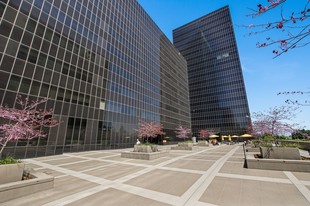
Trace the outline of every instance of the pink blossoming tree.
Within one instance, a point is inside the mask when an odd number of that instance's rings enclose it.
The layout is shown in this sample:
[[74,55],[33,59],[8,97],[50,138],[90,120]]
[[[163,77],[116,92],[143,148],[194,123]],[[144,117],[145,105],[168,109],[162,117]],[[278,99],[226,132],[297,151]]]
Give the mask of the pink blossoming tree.
[[139,123],[139,127],[136,131],[138,132],[138,137],[142,139],[143,141],[143,138],[146,138],[146,142],[148,142],[149,138],[154,138],[158,136],[159,135],[163,135],[166,133],[162,131],[163,129],[163,125],[161,123],[157,122],[152,122],[140,121]]
[[271,108],[267,111],[254,113],[252,117],[253,117],[254,121],[253,122],[253,131],[256,136],[270,135],[274,137],[281,135],[290,134],[296,130],[297,124],[291,123],[295,115],[295,108],[287,107],[284,106],[280,107]]
[[34,138],[43,137],[47,136],[42,130],[43,127],[53,127],[57,126],[60,122],[53,120],[52,115],[52,110],[41,110],[43,109],[36,110],[37,106],[47,102],[47,99],[43,99],[36,101],[30,101],[27,97],[23,100],[20,94],[16,99],[16,103],[19,108],[11,108],[0,106],[0,118],[6,119],[10,123],[6,123],[0,126],[0,143],[1,147],[0,152],[1,157],[3,150],[6,146],[8,142],[12,141],[23,140],[29,140]]
[[176,131],[176,137],[179,138],[183,138],[185,141],[185,138],[188,138],[190,133],[191,133],[191,129],[184,127],[180,125],[180,126],[177,127],[175,133]]
[[209,132],[207,129],[203,129],[199,131],[199,137],[200,139],[204,139],[208,138]]
[[[277,45],[275,46],[279,46],[273,50],[274,55],[275,53],[275,58],[286,52],[295,48],[307,46],[310,42],[306,40],[310,35],[310,26],[309,19],[310,15],[309,0],[300,0],[294,4],[300,4],[300,9],[297,11],[291,11],[289,7],[285,7],[286,0],[267,0],[266,5],[258,4],[256,9],[249,9],[253,12],[247,15],[253,18],[269,13],[274,10],[279,9],[279,14],[277,19],[271,20],[267,22],[259,24],[251,24],[248,26],[243,26],[255,30],[248,35],[254,35],[264,33],[269,33],[274,34],[273,31],[277,32],[282,37],[279,39],[275,39],[271,37],[266,37],[266,42],[258,42],[257,45],[258,48]],[[287,11],[285,13],[284,9]]]

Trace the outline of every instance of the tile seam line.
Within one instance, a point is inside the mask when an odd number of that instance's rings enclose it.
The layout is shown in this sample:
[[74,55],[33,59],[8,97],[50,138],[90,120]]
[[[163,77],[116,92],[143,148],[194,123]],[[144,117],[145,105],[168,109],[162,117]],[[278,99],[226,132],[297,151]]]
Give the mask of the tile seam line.
[[249,180],[260,181],[269,182],[273,182],[287,184],[292,184],[292,182],[288,179],[281,178],[265,177],[257,176],[245,175],[235,174],[223,173],[219,173],[215,176],[222,177],[224,177],[238,179]]
[[184,206],[189,205],[191,205],[191,203],[198,201],[199,203],[199,199],[203,193],[208,187],[216,176],[216,175],[225,163],[239,148],[240,147],[235,147],[224,156],[215,162],[212,166],[206,173],[209,174],[201,183],[189,197],[189,198],[186,199],[182,205]]
[[[63,170],[68,171],[66,174],[70,176],[73,176],[81,179],[85,179],[83,178],[79,178],[81,177],[77,176],[77,173],[81,174],[83,172],[79,171],[76,171],[61,167],[58,165],[54,165],[44,162],[39,161],[41,160],[27,159],[26,158],[26,162],[28,160],[29,163],[31,163],[42,166],[45,168],[47,168],[64,173]],[[180,157],[177,157],[167,161],[163,162],[167,164],[161,164],[163,163],[156,165],[147,165],[147,166],[139,164],[140,165],[146,168],[142,169],[148,171],[150,171],[154,169],[159,169],[164,166],[171,163],[170,161],[172,161],[173,162],[178,160],[185,156],[194,155],[198,153],[201,153],[210,150],[217,149],[215,148],[209,148],[201,151],[197,151],[197,152],[184,155]],[[130,165],[133,165],[137,166],[137,165],[125,162],[119,162],[117,163],[122,163]],[[87,157],[83,158],[80,159],[95,159],[97,158],[92,158]],[[118,161],[113,161],[111,162],[115,163]],[[104,180],[107,180],[103,178],[101,178]],[[109,162],[111,161],[107,161],[105,162]],[[166,168],[164,169],[168,169],[170,168]],[[162,166],[159,166],[160,165]],[[57,168],[59,169],[56,169]],[[60,171],[61,170],[63,171]]]
[[310,192],[306,187],[306,186],[294,176],[292,172],[284,171],[284,173],[295,186],[308,202],[310,203]]
[[[184,155],[183,155],[180,157],[175,157],[169,160],[163,162],[156,165],[147,165],[149,166],[142,170],[144,170],[148,172],[152,171],[156,169],[161,169],[168,170],[171,168],[167,167],[164,166],[168,166],[166,165],[170,164],[184,158],[185,157],[197,154],[197,153],[201,153],[206,151],[215,149],[217,148],[208,148],[210,149],[205,149],[201,151],[196,151],[195,153],[191,153]],[[141,171],[134,173],[130,175],[127,177],[123,177],[118,180],[120,182],[125,182],[136,177],[136,173],[142,172],[144,171]],[[171,170],[169,171],[175,171],[176,169]]]
[[[93,178],[87,178],[85,176],[81,177],[78,175],[77,174],[82,172],[79,172],[64,168],[60,167],[57,166],[59,165],[53,165],[43,162],[37,160],[29,159],[28,158],[29,162],[58,171],[60,170],[64,170],[69,172],[67,175],[76,177],[82,179],[92,182],[97,183],[93,181]],[[159,168],[171,163],[172,162],[182,159],[185,157],[191,156],[202,153],[207,151],[214,150],[219,148],[221,147],[217,147],[213,148],[210,148],[204,149],[200,151],[196,151],[196,152],[183,155],[180,157],[176,157],[164,162],[157,165],[152,165],[149,167],[147,167],[143,170],[145,170],[148,172]],[[107,180],[103,178],[99,178],[100,179],[112,187],[113,186],[109,184],[114,184],[111,182],[113,182],[117,184],[125,184],[121,181],[117,180],[118,181],[113,181]],[[93,177],[96,179],[98,179],[97,177]],[[101,181],[99,184],[102,185]],[[64,205],[60,203],[59,205]],[[125,163],[123,162],[118,162],[121,163]],[[87,159],[89,158],[84,158]]]

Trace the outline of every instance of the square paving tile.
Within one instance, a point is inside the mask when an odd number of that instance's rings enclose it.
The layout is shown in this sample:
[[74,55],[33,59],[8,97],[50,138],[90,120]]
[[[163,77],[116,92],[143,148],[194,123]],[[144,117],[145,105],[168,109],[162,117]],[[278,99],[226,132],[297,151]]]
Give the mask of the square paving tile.
[[72,170],[77,171],[81,171],[86,170],[88,169],[107,165],[112,163],[110,163],[102,161],[91,160],[84,162],[80,163],[76,163],[62,166],[61,167]]
[[59,199],[79,192],[97,186],[98,184],[93,183],[77,178],[67,176],[67,177],[58,178],[54,180],[54,188],[49,190],[47,190],[30,195],[27,196],[27,198],[22,197],[20,198],[3,203],[1,203],[1,206],[22,206],[27,205],[36,206],[40,206],[45,204]]
[[121,154],[116,155],[118,156],[108,157],[109,156],[105,157],[100,158],[103,160],[105,159],[121,162],[130,160],[127,158],[123,158],[122,159]]
[[107,153],[99,152],[101,153],[88,154],[83,157],[87,157],[100,158],[116,155],[114,156],[118,156],[118,154],[112,153]]
[[257,176],[265,177],[278,178],[288,179],[286,175],[281,171],[265,170],[255,169],[251,169],[243,168],[243,162],[226,162],[220,170],[219,172],[221,173],[236,174],[242,175]]
[[163,170],[157,169],[159,170],[154,170],[150,172],[143,175],[143,177],[137,177],[133,179],[126,182],[124,183],[131,185],[159,192],[166,193],[173,195],[180,196],[186,192],[201,176],[202,175],[189,173],[172,171]]
[[196,160],[190,159],[192,160],[183,159],[182,160],[178,160],[172,163],[165,166],[166,167],[178,168],[185,169],[195,170],[204,171],[208,170],[212,165],[213,165],[214,161],[206,161]]
[[27,168],[31,169],[32,168],[33,169],[37,168],[41,168],[41,166],[35,164],[29,163],[25,163],[25,168]]
[[42,169],[37,169],[36,171],[44,173],[51,176],[55,177],[60,176],[65,174],[51,169],[45,168]]
[[175,153],[170,152],[168,157],[171,158],[179,157],[180,156],[184,155],[184,152],[183,154]]
[[166,157],[161,157],[161,158],[150,160],[145,160],[135,159],[131,159],[127,162],[140,164],[151,165],[156,165],[169,160],[170,159],[172,158]]
[[244,152],[242,151],[237,151],[231,156],[242,156],[243,157],[244,156]]
[[194,155],[187,158],[196,159],[211,160],[217,160],[221,158],[223,156],[217,155],[210,155],[207,154],[203,155]]
[[45,163],[53,165],[58,165],[63,164],[70,163],[78,161],[82,161],[85,159],[74,157],[68,157],[66,158],[58,159],[49,161],[45,161]]
[[168,204],[162,203],[158,201],[153,200],[136,195],[125,192],[110,188],[112,189],[107,189],[82,199],[74,202],[70,204],[66,204],[69,206],[84,205],[89,205],[93,206],[94,205],[115,206],[120,206],[124,205],[129,206],[168,206]]
[[310,173],[300,172],[292,172],[295,177],[299,180],[308,181],[310,181]]
[[56,155],[54,156],[49,156],[41,157],[33,158],[34,160],[38,160],[43,162],[43,161],[47,160],[50,161],[48,160],[62,159],[66,157],[63,155]]
[[244,162],[244,158],[239,156],[232,156],[234,157],[230,157],[228,160],[228,161],[239,162]]
[[143,167],[133,166],[129,165],[116,164],[101,168],[98,169],[85,172],[87,174],[106,179],[111,180],[115,180],[120,178],[124,176],[126,176],[141,170],[145,168]]
[[227,154],[226,152],[217,152],[211,151],[213,152],[207,152],[201,153],[198,155],[209,156],[217,156],[221,157]]
[[84,156],[88,155],[95,154],[99,153],[99,151],[86,151],[84,152],[67,153],[64,154],[67,154],[75,156]]
[[203,153],[201,154],[193,155],[189,157],[186,158],[195,159],[206,159],[207,157],[211,157],[218,158],[218,159],[222,156],[220,155],[211,155],[207,153]]
[[308,206],[309,203],[296,188],[293,184],[287,184],[266,182],[251,180],[243,180],[230,178],[220,177],[215,177],[215,178],[201,197],[200,201],[213,204],[224,206],[232,206],[236,205],[241,206],[249,206],[247,205],[256,206],[268,205],[277,206],[291,206],[295,205],[302,206]]

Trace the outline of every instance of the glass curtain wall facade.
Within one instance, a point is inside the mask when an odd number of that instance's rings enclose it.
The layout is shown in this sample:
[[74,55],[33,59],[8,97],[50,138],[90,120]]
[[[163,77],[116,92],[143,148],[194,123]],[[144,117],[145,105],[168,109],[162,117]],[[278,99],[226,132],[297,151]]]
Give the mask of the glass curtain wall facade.
[[244,134],[247,130],[248,125],[250,124],[248,104],[242,72],[238,51],[230,14],[229,7],[227,6],[222,8],[185,25],[174,30],[173,35],[174,44],[185,58],[187,60],[190,97],[191,117],[192,129],[195,136],[200,129],[207,129],[216,133],[227,135],[237,135]]
[[180,124],[190,127],[189,97],[186,61],[142,8],[135,0],[118,1],[111,0],[0,0],[0,104],[13,108],[17,94],[34,99],[47,97],[48,101],[44,107],[53,109],[55,118],[63,121],[58,127],[46,129],[47,137],[28,141],[21,141],[10,143],[5,151],[21,158],[49,155],[88,150],[107,149],[130,147],[136,142],[136,130],[140,120],[153,121],[159,121],[164,124],[165,130],[169,135]]

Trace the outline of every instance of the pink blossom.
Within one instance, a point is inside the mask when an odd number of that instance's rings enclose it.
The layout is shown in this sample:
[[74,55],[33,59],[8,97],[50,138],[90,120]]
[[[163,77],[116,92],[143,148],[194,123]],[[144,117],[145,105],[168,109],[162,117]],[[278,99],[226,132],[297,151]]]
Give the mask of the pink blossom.
[[154,138],[158,136],[158,135],[162,135],[166,134],[162,131],[163,129],[163,125],[161,123],[157,122],[152,122],[140,121],[139,123],[139,127],[136,131],[138,132],[138,137],[141,138],[147,138],[147,143],[149,137]]
[[175,131],[177,135],[176,136],[176,137],[181,138],[188,138],[188,136],[191,132],[191,129],[184,127],[180,125],[180,126],[176,128],[176,131]]
[[203,139],[207,138],[209,134],[208,130],[204,129],[203,129],[199,131],[199,138]]
[[283,22],[282,21],[278,23],[277,27],[278,29],[282,29],[283,27]]
[[37,111],[36,108],[39,105],[45,103],[48,99],[37,100],[39,101],[33,101],[30,103],[26,97],[23,101],[20,95],[16,100],[16,104],[20,106],[22,109],[9,108],[0,106],[0,118],[10,120],[11,123],[1,125],[0,130],[2,130],[4,135],[0,137],[0,144],[1,146],[0,155],[8,142],[12,141],[23,140],[27,140],[39,137],[44,137],[47,135],[42,132],[42,127],[52,127],[57,126],[60,122],[56,121],[52,119],[52,110],[46,111],[48,110]]

